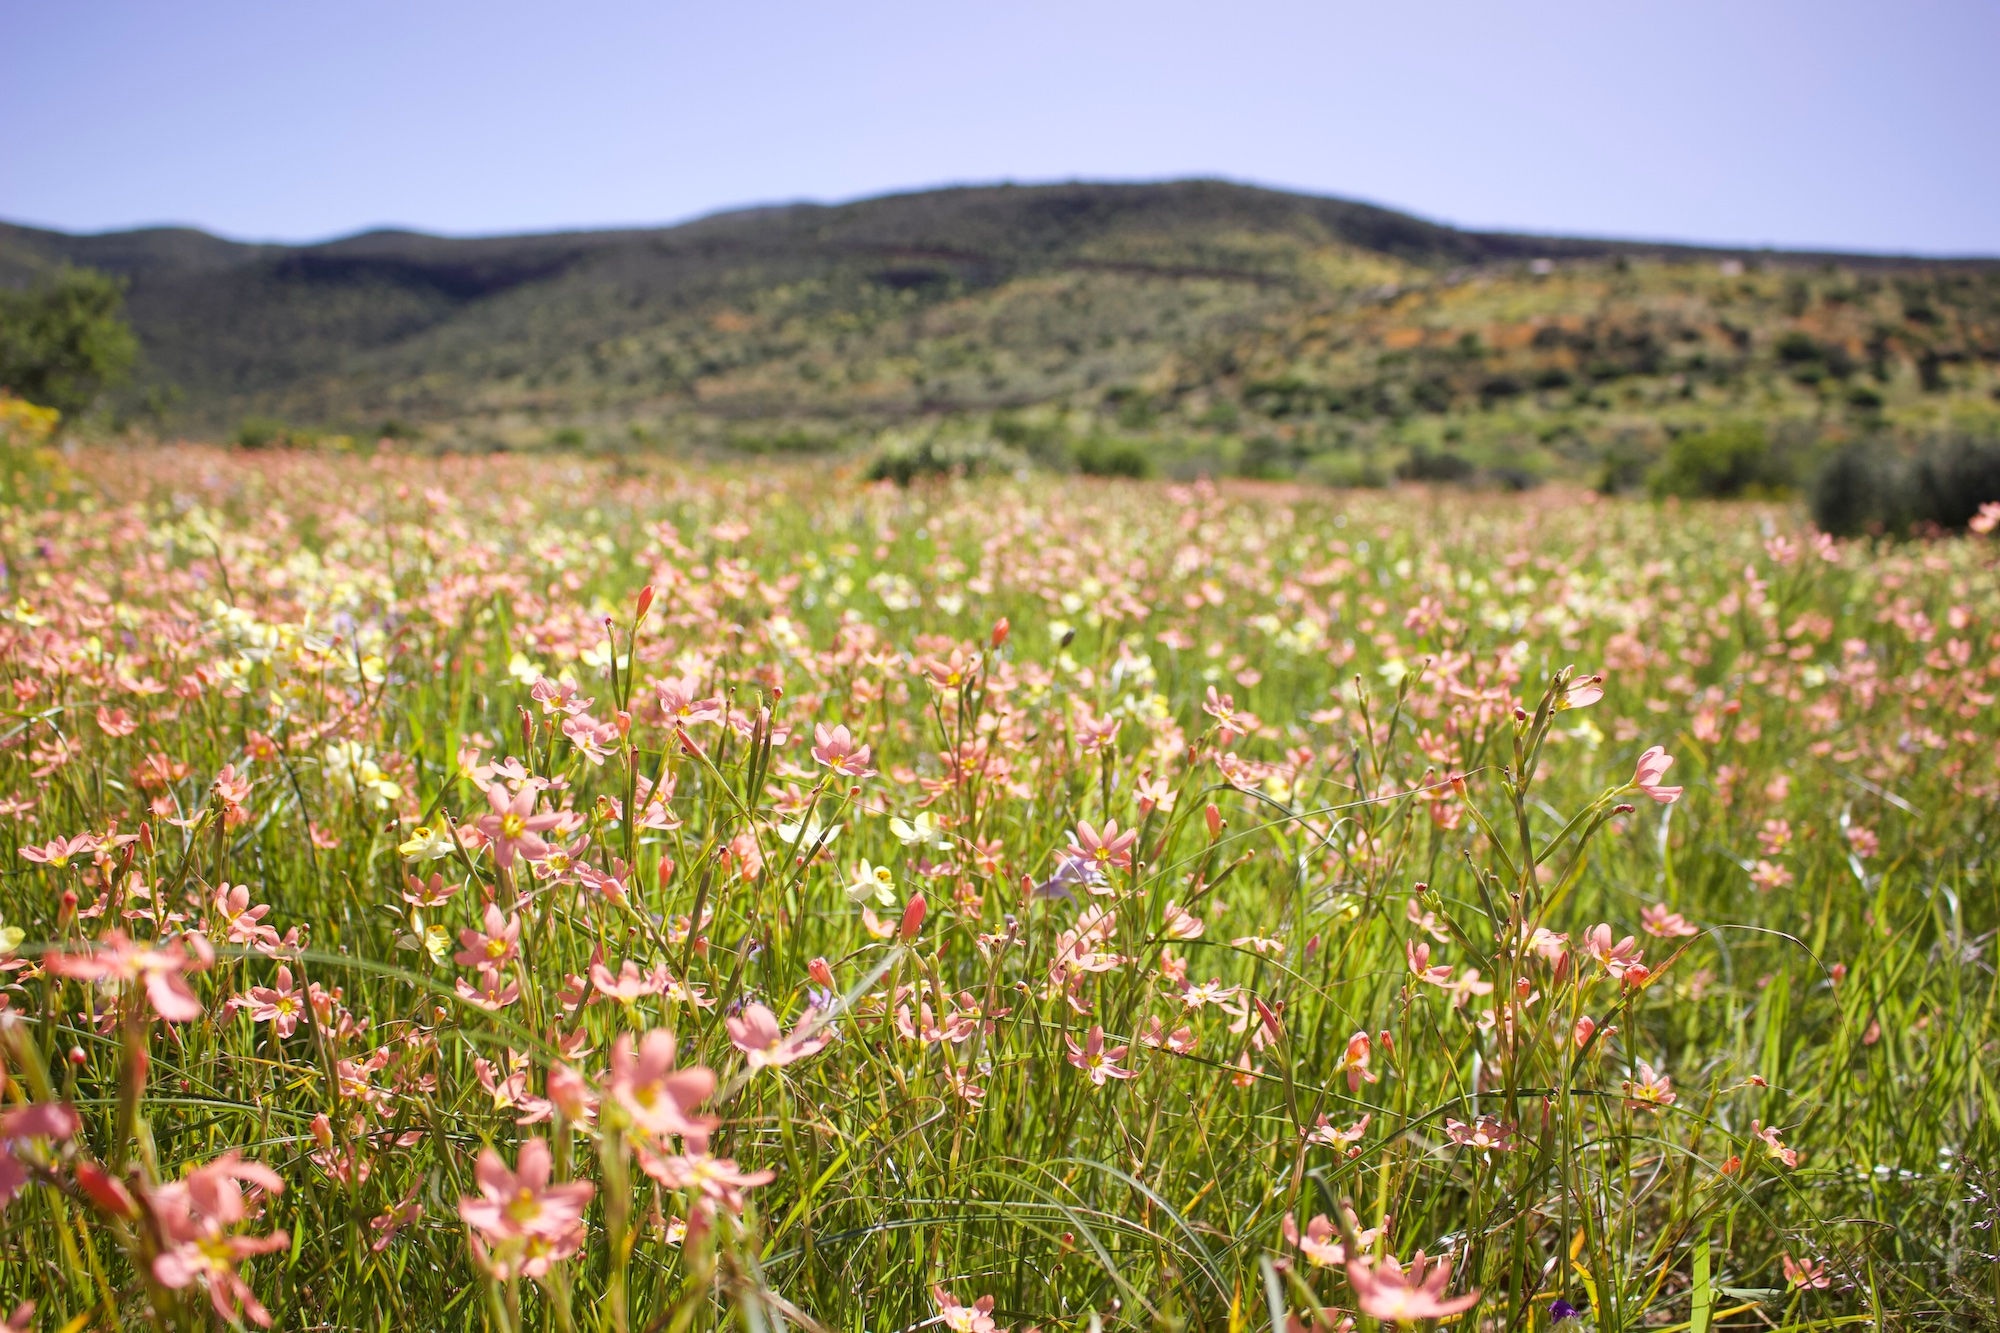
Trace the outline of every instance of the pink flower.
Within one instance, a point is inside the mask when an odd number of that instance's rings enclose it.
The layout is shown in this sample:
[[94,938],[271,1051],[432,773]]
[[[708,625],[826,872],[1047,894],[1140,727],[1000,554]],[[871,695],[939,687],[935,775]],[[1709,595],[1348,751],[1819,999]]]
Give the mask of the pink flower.
[[198,1284],[207,1288],[216,1315],[234,1324],[242,1316],[265,1328],[273,1321],[237,1269],[244,1259],[289,1248],[288,1233],[279,1230],[264,1236],[244,1236],[233,1231],[251,1215],[241,1185],[250,1184],[273,1196],[284,1191],[283,1180],[266,1166],[243,1160],[234,1151],[190,1172],[180,1181],[161,1185],[145,1196],[165,1244],[153,1262],[153,1276],[164,1286],[177,1289]]
[[696,723],[720,721],[723,715],[721,700],[715,698],[697,699],[693,697],[697,688],[692,679],[667,681],[656,687],[658,703],[669,724],[677,730]]
[[1072,855],[1083,862],[1087,868],[1100,873],[1107,868],[1128,868],[1132,863],[1130,852],[1138,837],[1138,830],[1130,829],[1120,833],[1117,821],[1107,820],[1101,833],[1086,821],[1079,821],[1076,827]]
[[599,723],[586,715],[567,718],[561,725],[562,732],[593,767],[601,766],[607,757],[615,753],[622,734],[615,723]]
[[542,1278],[553,1264],[578,1252],[584,1237],[583,1215],[596,1189],[590,1182],[578,1181],[550,1184],[551,1156],[546,1141],[533,1137],[520,1146],[517,1171],[510,1171],[497,1151],[487,1147],[479,1156],[474,1178],[480,1193],[460,1198],[459,1215],[474,1230],[474,1250],[481,1263],[499,1276]]
[[1315,1127],[1305,1134],[1306,1141],[1326,1146],[1352,1148],[1363,1138],[1372,1119],[1372,1113],[1365,1114],[1354,1124],[1344,1128],[1334,1126],[1327,1115],[1323,1113],[1318,1116]]
[[870,746],[856,744],[844,724],[830,727],[820,724],[815,727],[815,743],[811,752],[813,758],[836,774],[853,778],[873,777],[877,771],[869,766]]
[[1472,1308],[1479,1300],[1477,1291],[1449,1299],[1443,1295],[1450,1279],[1451,1261],[1439,1259],[1434,1266],[1429,1266],[1422,1251],[1417,1252],[1406,1272],[1391,1255],[1372,1266],[1358,1256],[1348,1259],[1347,1272],[1361,1312],[1371,1318],[1404,1322],[1443,1318]]
[[1659,803],[1670,804],[1678,800],[1683,790],[1682,786],[1662,786],[1660,780],[1675,761],[1661,746],[1655,745],[1646,750],[1639,758],[1630,786],[1644,793]]
[[716,1122],[691,1113],[715,1091],[716,1077],[705,1065],[675,1068],[676,1044],[673,1032],[656,1028],[641,1039],[635,1056],[631,1035],[621,1035],[613,1047],[609,1094],[640,1131],[661,1140],[678,1134],[703,1143]]
[[825,1033],[813,1029],[810,1019],[790,1036],[784,1035],[774,1012],[761,1003],[753,1003],[745,1007],[740,1017],[729,1017],[725,1021],[733,1044],[744,1053],[750,1068],[781,1067],[816,1053],[829,1044]]
[[1314,1215],[1303,1234],[1298,1230],[1294,1216],[1288,1212],[1281,1223],[1281,1232],[1287,1242],[1300,1250],[1314,1266],[1335,1266],[1344,1264],[1346,1260],[1345,1248],[1334,1225],[1325,1214]]
[[[1831,1285],[1831,1279],[1823,1263],[1810,1258],[1795,1261],[1788,1253],[1782,1253],[1781,1264],[1788,1288],[1792,1290],[1825,1289]],[[1989,504],[1987,508],[2000,511],[2000,504]]]
[[420,1181],[413,1184],[403,1199],[370,1221],[370,1228],[378,1233],[370,1245],[371,1251],[379,1253],[387,1249],[399,1231],[419,1220],[426,1210],[416,1197],[421,1185]]
[[1586,952],[1614,979],[1622,979],[1631,971],[1642,966],[1642,951],[1636,946],[1636,937],[1628,935],[1614,942],[1611,926],[1601,923],[1586,932],[1584,946]]
[[1345,1072],[1350,1093],[1357,1093],[1363,1082],[1378,1082],[1380,1077],[1370,1067],[1372,1055],[1372,1042],[1367,1033],[1363,1031],[1354,1034],[1348,1041],[1342,1056],[1336,1067],[1336,1072]]
[[304,998],[295,990],[292,974],[288,966],[279,965],[275,987],[254,987],[249,991],[244,1006],[253,1021],[272,1023],[278,1037],[287,1038],[296,1031],[305,1008]]
[[1126,1055],[1129,1047],[1121,1046],[1107,1050],[1102,1025],[1093,1025],[1087,1034],[1085,1042],[1081,1047],[1071,1038],[1065,1038],[1069,1051],[1068,1060],[1072,1065],[1086,1073],[1095,1085],[1102,1087],[1108,1079],[1127,1079],[1136,1077],[1136,1071],[1120,1067],[1116,1062]]
[[744,1191],[767,1183],[775,1177],[772,1171],[745,1172],[731,1159],[713,1157],[703,1151],[680,1154],[656,1154],[642,1147],[639,1152],[640,1166],[653,1178],[669,1188],[691,1190],[705,1205],[740,1215],[746,1203]]
[[155,1012],[167,1022],[186,1022],[201,1017],[204,1009],[181,975],[202,965],[189,957],[178,943],[166,949],[148,948],[137,945],[115,929],[84,954],[51,954],[44,961],[49,973],[74,979],[121,983],[140,982]]
[[518,981],[503,981],[502,975],[497,969],[488,968],[480,970],[478,987],[474,987],[461,978],[456,983],[456,993],[465,1001],[489,1012],[496,1012],[513,1004],[520,998],[520,986]]
[[1158,1014],[1149,1018],[1146,1028],[1137,1035],[1140,1044],[1157,1049],[1165,1049],[1176,1055],[1187,1055],[1192,1053],[1198,1045],[1198,1038],[1191,1027],[1183,1025],[1168,1033]]
[[621,1003],[631,1003],[646,996],[662,994],[672,978],[663,964],[648,973],[642,973],[630,958],[622,962],[619,972],[615,977],[599,958],[593,960],[590,970],[591,982],[598,992]]
[[1428,942],[1406,942],[1406,961],[1410,971],[1420,982],[1440,986],[1449,985],[1453,969],[1447,964],[1433,966],[1429,964],[1431,950]]
[[32,1139],[66,1140],[78,1132],[80,1124],[74,1110],[65,1104],[42,1103],[29,1105],[0,1114],[0,1210],[4,1210],[27,1182],[28,1166],[16,1154]]
[[1260,725],[1255,716],[1237,710],[1232,696],[1219,693],[1213,685],[1208,685],[1201,711],[1217,720],[1219,744],[1227,747],[1239,736],[1248,734]]
[[1447,1117],[1445,1126],[1447,1135],[1455,1145],[1470,1147],[1481,1152],[1510,1151],[1514,1147],[1513,1138],[1516,1127],[1506,1123],[1491,1115],[1482,1115],[1471,1125]]
[[1796,880],[1793,873],[1786,865],[1765,859],[1758,859],[1749,877],[1761,892],[1769,892],[1790,886]]
[[1585,707],[1600,701],[1604,696],[1602,684],[1604,678],[1601,674],[1578,678],[1567,685],[1555,706],[1560,710]]
[[939,1322],[952,1333],[996,1333],[996,1323],[990,1315],[995,1303],[992,1295],[984,1295],[970,1305],[964,1304],[940,1285],[934,1285],[932,1293],[939,1310]]
[[252,905],[247,885],[218,885],[213,897],[213,905],[226,926],[226,939],[232,943],[273,946],[278,943],[279,937],[275,929],[261,923],[271,910],[268,904]]
[[1783,1143],[1778,1130],[1774,1127],[1763,1126],[1759,1120],[1753,1120],[1751,1128],[1754,1136],[1763,1142],[1769,1151],[1788,1168],[1796,1169],[1801,1159],[1799,1151]]
[[536,792],[531,786],[510,798],[503,784],[496,782],[487,789],[491,812],[476,819],[475,826],[492,846],[496,864],[503,869],[510,867],[517,855],[532,862],[547,856],[548,846],[538,834],[561,823],[561,816],[554,813],[535,814]]
[[1646,932],[1657,937],[1670,938],[1696,935],[1700,932],[1680,914],[1672,911],[1664,904],[1656,904],[1641,909],[1641,925]]
[[90,854],[96,850],[97,840],[92,834],[85,833],[68,838],[58,837],[41,846],[22,846],[19,853],[24,859],[56,869],[66,868],[71,859]]
[[461,966],[498,969],[513,961],[519,954],[518,944],[522,928],[519,918],[503,914],[497,904],[489,903],[484,912],[484,931],[465,929],[460,932],[461,948],[453,957]]
[[1657,1115],[1677,1100],[1669,1076],[1657,1073],[1649,1064],[1640,1061],[1635,1072],[1636,1078],[1622,1082],[1626,1098],[1626,1106],[1630,1109],[1647,1111]]

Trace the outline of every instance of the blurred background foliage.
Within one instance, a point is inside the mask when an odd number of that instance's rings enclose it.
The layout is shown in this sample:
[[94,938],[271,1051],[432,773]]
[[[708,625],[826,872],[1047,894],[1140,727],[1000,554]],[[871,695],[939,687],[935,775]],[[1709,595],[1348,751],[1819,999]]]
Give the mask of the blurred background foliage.
[[1991,498],[2000,416],[2000,262],[1752,252],[1465,232],[1372,206],[1212,182],[968,188],[722,214],[668,229],[460,239],[381,231],[314,246],[246,245],[174,228],[86,237],[0,226],[0,384],[102,429],[231,440],[249,449],[390,439],[442,448],[854,458],[878,478],[1028,467],[1117,476],[1231,475],[1355,487],[1410,481],[1521,489],[1553,476],[1679,498],[1809,494],[1821,522],[1843,532],[1955,526]]

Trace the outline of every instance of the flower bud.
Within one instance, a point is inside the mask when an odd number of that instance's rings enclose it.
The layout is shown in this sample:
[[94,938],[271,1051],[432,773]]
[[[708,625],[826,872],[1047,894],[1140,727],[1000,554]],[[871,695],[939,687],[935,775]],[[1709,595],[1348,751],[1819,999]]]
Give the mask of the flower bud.
[[923,894],[919,893],[910,900],[903,913],[900,925],[900,939],[907,944],[915,939],[921,928],[927,912],[927,903]]

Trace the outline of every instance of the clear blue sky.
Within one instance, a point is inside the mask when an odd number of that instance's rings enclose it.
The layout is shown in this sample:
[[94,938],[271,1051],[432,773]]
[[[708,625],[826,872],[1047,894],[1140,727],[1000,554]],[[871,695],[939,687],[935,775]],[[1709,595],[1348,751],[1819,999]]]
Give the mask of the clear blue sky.
[[1368,199],[1466,225],[1564,233],[2000,255],[2000,4],[1994,1],[1588,0],[1584,3],[1114,0],[758,3],[297,0],[0,0],[0,218],[85,230],[177,221],[244,238],[317,239],[386,223],[465,234],[674,221],[732,205],[794,199],[834,200],[947,182],[1211,175]]

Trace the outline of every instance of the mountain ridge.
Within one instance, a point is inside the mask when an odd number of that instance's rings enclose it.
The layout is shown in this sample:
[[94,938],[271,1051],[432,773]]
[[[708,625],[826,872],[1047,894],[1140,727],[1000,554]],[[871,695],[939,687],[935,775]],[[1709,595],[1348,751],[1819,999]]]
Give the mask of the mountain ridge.
[[[1423,419],[1468,416],[1483,430],[1535,403],[1589,433],[1686,402],[1751,404],[1753,382],[1788,412],[1819,412],[1865,363],[1900,411],[1892,380],[1921,381],[1909,404],[1932,410],[1941,381],[1978,397],[2000,349],[2000,260],[1802,251],[1466,230],[1365,202],[1216,181],[963,185],[838,202],[754,205],[671,224],[462,238],[384,227],[304,245],[226,240],[192,228],[163,227],[84,235],[0,223],[0,283],[20,285],[66,261],[121,274],[151,382],[181,391],[166,428],[213,435],[248,414],[361,431],[388,417],[457,442],[527,444],[558,433],[704,441],[775,432],[864,433],[913,420],[1032,409],[1130,433],[1269,434],[1402,440]],[[1654,406],[1628,410],[1623,400],[1643,384]],[[1727,394],[1708,390],[1728,366]]]
[[1713,241],[1659,236],[1595,236],[1583,233],[1475,226],[1437,220],[1414,211],[1372,201],[1238,181],[1224,176],[1129,181],[1082,178],[1026,182],[967,182],[896,189],[835,201],[801,199],[728,206],[675,221],[621,223],[465,233],[430,231],[417,226],[383,223],[316,239],[296,241],[229,237],[193,223],[165,222],[84,231],[0,218],[0,229],[81,243],[154,236],[180,236],[245,252],[336,248],[380,237],[423,242],[509,242],[651,235],[716,223],[742,221],[791,213],[823,212],[870,204],[980,191],[1031,191],[1077,189],[1141,189],[1178,186],[1213,186],[1370,210],[1471,237],[1531,245],[1613,247],[1698,255],[1785,258],[1809,261],[1906,264],[2000,264],[2000,254],[1948,253],[1790,245],[1782,243]]

